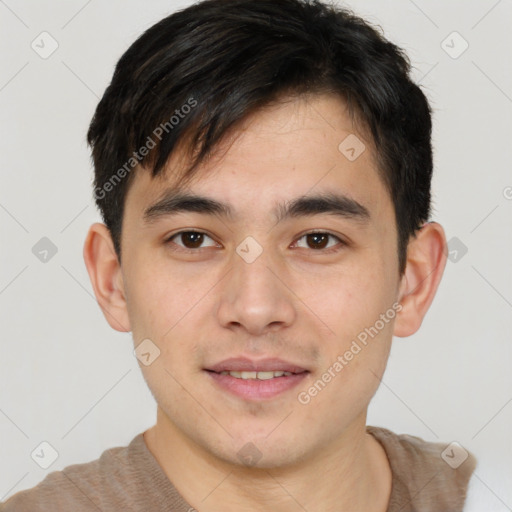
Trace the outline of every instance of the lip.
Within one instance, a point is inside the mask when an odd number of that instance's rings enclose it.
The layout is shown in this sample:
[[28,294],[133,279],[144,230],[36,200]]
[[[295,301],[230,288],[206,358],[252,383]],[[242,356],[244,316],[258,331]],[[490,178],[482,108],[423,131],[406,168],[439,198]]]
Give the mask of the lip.
[[308,371],[287,376],[276,377],[268,380],[248,379],[235,378],[230,375],[225,375],[211,371],[205,371],[206,375],[211,378],[215,386],[236,396],[245,400],[259,401],[271,399],[295,387],[309,375]]
[[296,374],[302,373],[308,371],[307,369],[298,365],[278,358],[268,358],[259,360],[255,360],[244,357],[228,358],[204,369],[214,372],[219,373],[223,371],[254,371],[258,372],[273,371],[284,371]]
[[[206,374],[217,388],[245,400],[259,401],[272,399],[297,386],[309,375],[310,371],[296,364],[276,358],[270,358],[259,360],[253,360],[243,357],[230,358],[204,369]],[[243,379],[220,374],[225,371],[248,371],[259,372],[282,371],[293,373],[293,375],[277,377],[268,380],[250,379]]]

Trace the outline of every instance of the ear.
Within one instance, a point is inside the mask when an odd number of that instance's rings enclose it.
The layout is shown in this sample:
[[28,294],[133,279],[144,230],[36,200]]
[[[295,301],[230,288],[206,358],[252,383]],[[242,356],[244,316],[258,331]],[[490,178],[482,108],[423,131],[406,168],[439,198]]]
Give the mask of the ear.
[[443,274],[447,259],[445,234],[442,226],[434,222],[430,222],[419,228],[415,238],[411,238],[408,245],[406,267],[400,283],[398,302],[403,306],[396,318],[394,326],[394,335],[400,337],[410,336],[418,330],[432,302]]
[[84,259],[97,301],[106,319],[112,328],[121,332],[127,332],[131,330],[125,296],[123,279],[119,262],[114,247],[110,232],[104,224],[96,223],[90,227],[84,246],[83,253]]

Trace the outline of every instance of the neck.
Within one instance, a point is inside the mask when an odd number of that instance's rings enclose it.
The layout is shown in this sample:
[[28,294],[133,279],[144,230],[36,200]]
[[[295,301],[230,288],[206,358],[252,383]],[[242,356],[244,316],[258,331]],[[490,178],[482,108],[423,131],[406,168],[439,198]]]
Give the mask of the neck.
[[285,512],[304,509],[310,512],[333,512],[343,510],[362,510],[370,512],[386,512],[391,488],[391,472],[386,455],[382,447],[370,434],[366,433],[365,416],[348,427],[340,439],[317,450],[314,456],[308,456],[292,466],[268,468],[252,468],[230,463],[216,457],[185,436],[168,419],[159,408],[157,424],[143,434],[146,444],[170,481],[187,502],[196,509],[205,512],[222,510],[226,512],[243,511],[259,512],[275,509]]

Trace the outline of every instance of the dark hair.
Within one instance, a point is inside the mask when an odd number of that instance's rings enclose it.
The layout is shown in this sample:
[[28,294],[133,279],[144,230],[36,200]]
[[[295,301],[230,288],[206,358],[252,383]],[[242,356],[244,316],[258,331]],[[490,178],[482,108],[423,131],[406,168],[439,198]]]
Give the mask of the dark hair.
[[394,203],[398,234],[399,270],[404,271],[408,240],[430,216],[430,186],[432,173],[431,112],[426,98],[418,86],[409,79],[410,62],[402,50],[384,38],[380,32],[348,10],[316,0],[204,0],[166,17],[143,33],[119,59],[111,82],[98,105],[87,134],[95,167],[94,196],[104,221],[111,233],[117,256],[121,260],[121,234],[124,200],[134,174],[131,170],[139,164],[158,176],[178,145],[189,157],[191,164],[180,177],[181,183],[187,182],[202,161],[220,147],[221,140],[250,114],[288,94],[296,95],[332,92],[345,101],[354,120],[359,120],[371,137],[379,170]]

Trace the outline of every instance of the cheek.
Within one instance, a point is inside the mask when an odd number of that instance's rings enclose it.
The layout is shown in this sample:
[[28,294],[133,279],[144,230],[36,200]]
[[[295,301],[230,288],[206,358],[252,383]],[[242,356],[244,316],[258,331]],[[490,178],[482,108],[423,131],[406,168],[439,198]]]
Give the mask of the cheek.
[[361,413],[368,404],[377,389],[388,359],[396,311],[393,307],[393,299],[386,276],[380,272],[369,272],[365,274],[359,272],[350,277],[346,275],[331,284],[323,300],[322,319],[335,333],[329,332],[322,340],[322,364],[306,392],[314,404],[317,411],[321,409],[329,410],[333,418],[342,422]]
[[395,278],[381,257],[375,256],[370,258],[361,258],[349,266],[337,269],[332,268],[323,278],[316,275],[316,279],[303,286],[303,302],[311,308],[317,315],[325,329],[326,335],[337,338],[342,344],[358,334],[361,330],[374,324],[376,320],[392,306],[394,300]]
[[[332,275],[323,287],[323,296],[316,306],[317,310],[323,312],[320,316],[333,332],[327,332],[323,340],[323,366],[316,378],[330,380],[326,390],[318,393],[317,407],[331,408],[336,403],[335,410],[343,416],[350,410],[354,414],[358,413],[361,406],[368,403],[376,390],[385,368],[390,349],[396,308],[393,308],[394,298],[395,277],[389,269],[389,264],[381,253],[374,252],[370,257],[361,258],[359,263]],[[317,388],[322,389],[321,383]]]
[[128,267],[129,283],[126,290],[129,312],[133,327],[139,331],[144,330],[141,334],[149,337],[150,332],[155,338],[161,338],[180,328],[180,324],[191,310],[198,304],[208,288],[205,278],[198,273],[194,275],[186,274],[180,270],[179,266],[148,258],[139,264],[134,264]]
[[[194,365],[200,348],[199,344],[200,340],[199,332],[208,313],[205,308],[212,307],[207,295],[215,283],[214,275],[203,272],[185,273],[177,266],[164,263],[135,267],[139,270],[130,273],[130,285],[127,289],[127,300],[134,342],[137,346],[143,339],[149,339],[155,343],[160,351],[160,357],[156,360],[174,374],[179,375],[184,371],[186,361]],[[149,371],[147,377],[152,382],[156,377],[151,376]]]

